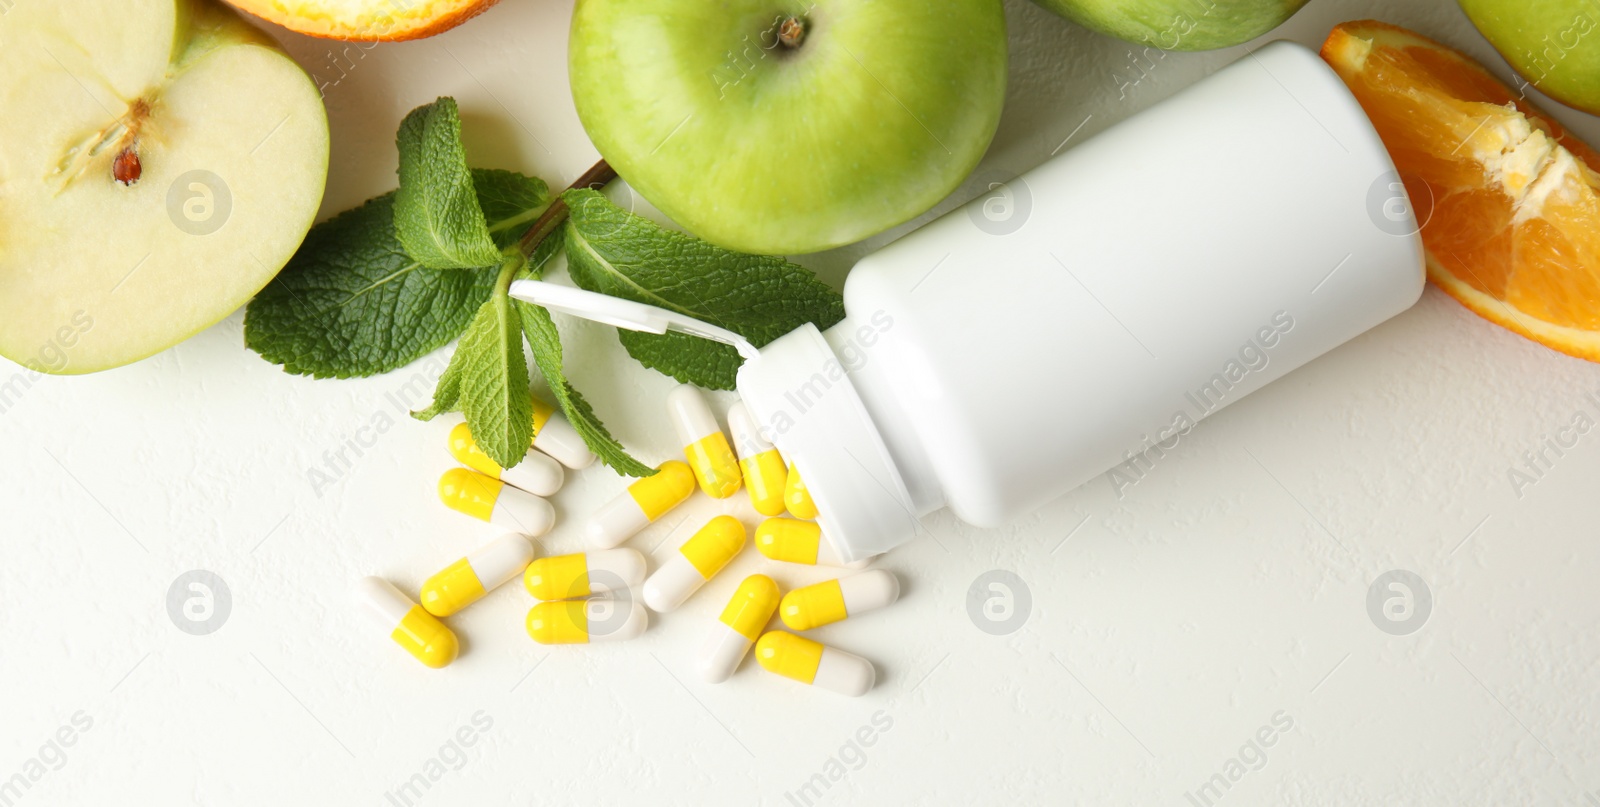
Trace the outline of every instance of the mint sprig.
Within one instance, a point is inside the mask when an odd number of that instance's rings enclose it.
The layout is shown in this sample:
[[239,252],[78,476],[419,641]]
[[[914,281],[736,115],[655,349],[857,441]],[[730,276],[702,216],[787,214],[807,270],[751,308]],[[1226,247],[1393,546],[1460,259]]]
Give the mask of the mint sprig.
[[[573,278],[585,288],[680,311],[741,333],[760,346],[806,321],[826,328],[844,316],[841,299],[805,269],[778,258],[728,252],[622,211],[593,190],[616,176],[602,161],[554,200],[545,182],[506,171],[467,168],[455,101],[443,98],[408,114],[398,133],[400,188],[316,226],[279,278],[250,303],[246,317],[246,344],[287,371],[321,377],[363,377],[399,368],[460,336],[460,341],[438,383],[431,406],[412,415],[424,421],[449,411],[462,411],[481,449],[505,468],[521,461],[532,441],[531,378],[524,343],[567,419],[604,463],[626,476],[648,476],[655,471],[626,453],[568,379],[560,336],[547,310],[508,296],[512,280],[542,277],[548,262],[565,251]],[[622,333],[622,342],[634,358],[681,380],[722,389],[732,388],[740,357],[729,347],[692,337]]]
[[449,411],[462,411],[481,449],[504,467],[514,467],[525,455],[532,441],[531,380],[523,344],[526,330],[537,362],[566,415],[596,454],[620,472],[641,477],[654,471],[627,454],[564,376],[559,337],[544,310],[512,301],[507,292],[512,278],[539,270],[561,249],[561,238],[545,238],[561,221],[550,215],[553,201],[545,182],[508,171],[468,169],[460,137],[458,112],[454,100],[444,97],[407,115],[398,133],[400,188],[315,227],[285,271],[246,308],[246,344],[287,371],[321,377],[364,377],[401,367],[461,336],[460,343],[438,382],[431,406],[412,415],[424,421]]

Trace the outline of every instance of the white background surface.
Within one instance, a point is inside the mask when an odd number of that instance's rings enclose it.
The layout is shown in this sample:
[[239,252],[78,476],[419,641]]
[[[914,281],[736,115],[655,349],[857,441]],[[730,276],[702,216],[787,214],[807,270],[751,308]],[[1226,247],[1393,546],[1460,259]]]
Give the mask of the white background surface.
[[[691,663],[705,629],[744,574],[768,570],[786,587],[822,575],[774,567],[749,550],[687,605],[629,644],[540,648],[521,629],[530,598],[514,584],[449,621],[465,641],[463,658],[442,673],[420,668],[351,610],[347,589],[360,575],[382,574],[407,590],[478,543],[485,531],[435,500],[449,422],[415,423],[402,410],[425,402],[437,365],[355,382],[292,378],[241,347],[242,313],[154,359],[97,376],[41,379],[0,415],[4,553],[0,568],[0,779],[21,770],[76,712],[94,722],[17,804],[394,804],[385,795],[428,765],[463,725],[493,720],[417,804],[705,803],[782,805],[877,716],[881,728],[817,803],[994,803],[1181,804],[1280,711],[1294,723],[1223,799],[1224,804],[1591,804],[1600,790],[1600,548],[1595,539],[1599,428],[1517,496],[1506,472],[1580,413],[1600,422],[1600,370],[1495,329],[1431,288],[1413,310],[1210,419],[1121,500],[1101,478],[1007,529],[981,532],[935,515],[924,538],[880,562],[903,578],[905,598],[892,609],[818,631],[818,638],[875,660],[882,680],[865,699],[840,699],[745,666],[724,686],[700,684]],[[489,14],[434,40],[364,49],[285,35],[292,52],[328,86],[335,149],[325,215],[394,186],[393,130],[406,110],[446,93],[461,101],[472,163],[523,170],[563,186],[595,160],[565,89],[564,46],[570,2],[507,0]],[[1007,2],[1013,63],[1005,117],[986,165],[1016,172],[1187,85],[1243,53],[1167,54],[1139,74],[1125,44],[1085,32],[1024,2]],[[660,400],[671,382],[628,361],[608,329],[563,322],[573,378],[624,442],[651,461],[675,454]],[[1274,35],[1316,46],[1335,21],[1375,15],[1456,44],[1510,75],[1451,2],[1314,2]],[[1382,633],[1366,611],[1368,585],[1391,568],[1417,572],[1432,591],[1433,614],[1418,633]],[[232,614],[217,633],[180,633],[165,610],[168,585],[188,569],[214,571],[231,590]],[[965,592],[982,572],[1016,572],[1031,591],[1032,611],[1019,632],[993,637],[968,618]],[[563,523],[545,543],[549,552],[578,551],[580,518],[623,484],[598,467],[577,476],[555,500]],[[659,558],[718,507],[702,497],[634,540]],[[837,284],[855,258],[906,228],[859,247],[803,260]],[[1600,142],[1600,120],[1557,108],[1583,136]],[[330,471],[329,458],[360,436],[348,470]],[[314,467],[337,477],[319,492],[308,476]]]

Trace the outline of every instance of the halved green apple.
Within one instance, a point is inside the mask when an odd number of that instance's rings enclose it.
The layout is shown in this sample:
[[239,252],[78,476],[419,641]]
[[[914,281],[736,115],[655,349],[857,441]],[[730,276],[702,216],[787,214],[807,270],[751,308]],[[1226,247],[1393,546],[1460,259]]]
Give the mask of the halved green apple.
[[291,257],[314,221],[326,180],[329,141],[326,114],[315,84],[271,39],[210,0],[51,0],[13,4],[0,25],[0,354],[41,372],[82,373],[118,366],[156,353],[224,318],[263,287]]

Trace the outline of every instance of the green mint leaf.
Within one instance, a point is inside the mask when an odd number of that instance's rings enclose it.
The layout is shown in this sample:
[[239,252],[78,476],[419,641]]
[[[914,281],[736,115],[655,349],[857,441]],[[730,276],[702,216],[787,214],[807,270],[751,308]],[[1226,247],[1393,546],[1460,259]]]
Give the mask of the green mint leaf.
[[518,242],[527,229],[545,212],[551,201],[547,184],[539,179],[508,171],[493,169],[472,169],[472,177],[478,201],[488,224],[488,230],[497,248],[503,250]]
[[475,441],[488,456],[503,467],[513,467],[522,460],[532,442],[532,410],[529,390],[530,382],[523,345],[521,323],[503,289],[498,289],[482,306],[461,338],[454,363],[459,360],[459,402]]
[[[566,379],[562,346],[558,332],[546,309],[520,300],[512,300],[532,350],[535,363],[556,397],[562,412],[601,461],[621,474],[632,477],[653,476],[655,470],[633,458],[611,435],[594,413],[592,407]],[[537,279],[542,276],[544,265],[561,250],[562,231],[557,230],[541,244],[527,266],[518,275],[518,279]]]
[[423,421],[430,421],[439,415],[448,412],[460,411],[461,367],[467,355],[459,349],[452,353],[451,359],[438,380],[431,405],[423,410],[410,412],[413,418]]
[[500,263],[500,250],[490,235],[461,142],[459,112],[453,98],[442,97],[432,104],[416,108],[403,119],[396,137],[399,154],[399,187],[395,202],[395,226],[406,251],[426,267],[441,269],[486,267]]
[[[843,297],[804,268],[777,257],[748,255],[729,251],[621,210],[597,191],[575,188],[562,195],[571,212],[566,228],[569,273],[579,287],[672,310],[739,333],[759,347],[809,321],[824,329],[844,318]],[[681,381],[712,389],[734,389],[736,371],[742,361],[733,347],[681,334],[657,335],[618,331],[623,345],[637,361]]]
[[689,383],[707,389],[731,390],[735,388],[737,372],[743,361],[737,350],[729,346],[687,334],[671,333],[658,335],[618,329],[617,335],[628,354],[644,366],[661,372],[683,383]]
[[426,268],[406,254],[395,236],[392,192],[314,227],[299,250],[278,276],[247,305],[245,324],[245,345],[287,372],[321,378],[365,377],[399,368],[443,346],[460,334],[493,287],[494,273],[445,271]]
[[[393,192],[316,226],[289,264],[247,307],[245,331],[247,345],[288,372],[323,377],[365,377],[407,365],[459,336],[493,288],[494,271],[469,272],[429,269],[410,257],[397,238]],[[550,203],[545,182],[510,172],[474,169],[472,177],[497,242],[514,243]]]

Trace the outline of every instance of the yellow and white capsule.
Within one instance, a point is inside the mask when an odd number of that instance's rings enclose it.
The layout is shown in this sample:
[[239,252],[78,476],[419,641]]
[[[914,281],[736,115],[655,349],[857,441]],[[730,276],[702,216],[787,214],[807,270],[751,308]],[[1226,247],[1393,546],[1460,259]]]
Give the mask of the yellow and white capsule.
[[743,477],[744,486],[756,511],[764,516],[780,516],[786,510],[784,499],[787,476],[786,466],[777,449],[761,435],[755,420],[744,403],[740,400],[728,410],[728,420]]
[[807,630],[885,607],[895,602],[899,595],[899,580],[887,570],[876,569],[794,590],[783,597],[779,611],[783,623],[792,630]]
[[560,463],[537,449],[530,449],[520,462],[512,468],[504,468],[482,451],[473,438],[469,427],[463,422],[454,427],[449,435],[448,448],[453,457],[464,466],[538,496],[547,497],[558,492],[564,481],[564,472]]
[[458,655],[459,643],[454,633],[436,618],[411,600],[391,583],[379,577],[366,577],[356,585],[355,598],[374,623],[391,632],[392,640],[426,666],[437,669],[449,665]]
[[876,670],[869,661],[859,656],[784,631],[772,631],[763,634],[757,642],[756,657],[761,666],[770,672],[801,682],[853,697],[865,694],[875,684]]
[[574,470],[580,470],[592,464],[597,458],[587,446],[582,437],[560,412],[537,395],[532,395],[532,401],[534,438],[532,443],[533,447],[555,459],[561,464]]
[[642,595],[650,608],[658,612],[666,612],[677,608],[707,581],[728,564],[745,547],[746,533],[743,523],[731,516],[723,515],[712,519],[687,541],[645,581]]
[[585,600],[550,601],[537,604],[529,611],[525,626],[531,638],[542,644],[578,644],[629,639],[638,636],[648,626],[648,617],[643,605],[635,601],[594,598]]
[[696,483],[693,473],[685,463],[673,460],[663,463],[656,474],[638,479],[631,483],[625,491],[599,510],[586,525],[586,534],[590,544],[602,549],[609,549],[619,545],[684,501],[693,493]]
[[732,675],[746,654],[763,632],[779,604],[779,588],[769,576],[757,574],[746,578],[740,585],[703,643],[698,665],[702,677],[709,683],[721,683]]
[[585,598],[594,595],[632,588],[643,581],[646,569],[645,560],[638,551],[627,548],[614,549],[542,558],[528,565],[524,574],[525,588],[537,599],[547,601]]
[[701,488],[707,495],[717,499],[727,498],[737,491],[741,483],[740,467],[725,435],[701,392],[691,385],[684,384],[675,388],[668,394],[667,405],[689,464],[695,475]]
[[799,472],[794,465],[790,463],[787,473],[785,495],[785,504],[789,513],[799,519],[811,520],[817,518],[818,510],[813,501]]
[[537,537],[549,531],[554,524],[555,516],[553,507],[544,499],[488,476],[463,468],[452,468],[441,476],[438,487],[439,498],[450,508],[483,521],[530,536]]
[[864,559],[850,563],[843,562],[833,544],[824,534],[820,525],[814,522],[785,518],[770,518],[763,521],[758,527],[755,534],[755,544],[758,551],[769,559],[800,564],[830,566],[856,569],[865,567],[871,559]]
[[438,617],[451,616],[487,595],[491,591],[518,575],[534,558],[534,548],[528,539],[517,533],[508,533],[488,543],[427,579],[421,588],[420,601],[424,609]]

